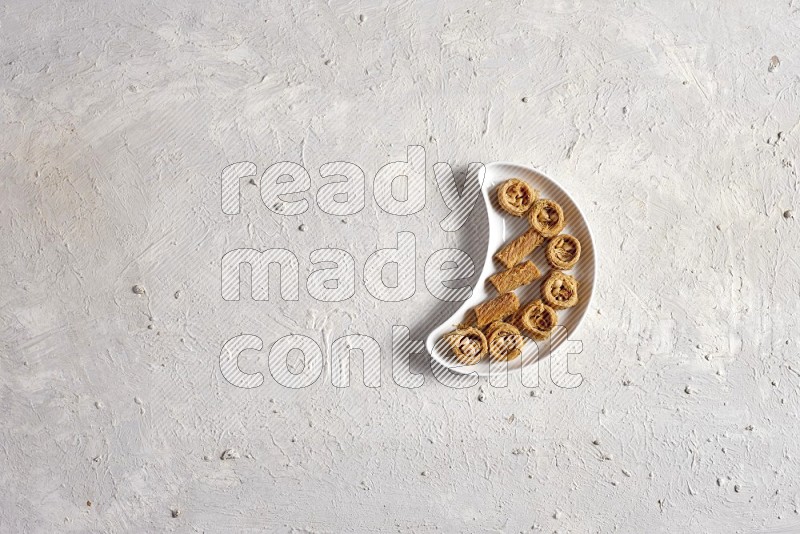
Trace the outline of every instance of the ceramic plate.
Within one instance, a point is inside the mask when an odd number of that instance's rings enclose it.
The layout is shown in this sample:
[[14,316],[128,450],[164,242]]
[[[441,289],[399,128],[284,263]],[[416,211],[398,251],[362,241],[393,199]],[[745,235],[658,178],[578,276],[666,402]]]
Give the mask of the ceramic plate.
[[[486,165],[484,181],[482,187],[482,197],[485,203],[489,229],[486,258],[478,282],[471,295],[451,317],[432,331],[426,339],[426,348],[432,357],[444,366],[456,372],[465,373],[476,372],[483,377],[500,371],[506,372],[505,364],[489,363],[488,356],[476,365],[464,366],[455,361],[447,344],[442,339],[443,335],[453,330],[464,319],[467,312],[476,305],[497,296],[496,290],[486,281],[489,276],[505,269],[493,259],[493,255],[506,243],[529,228],[527,217],[514,217],[501,210],[496,201],[495,188],[508,178],[517,178],[525,181],[540,192],[540,198],[549,198],[560,204],[564,212],[567,223],[562,233],[568,233],[578,238],[581,244],[581,257],[574,268],[566,272],[577,278],[580,302],[574,308],[558,311],[559,327],[549,340],[535,342],[528,337],[522,355],[508,363],[508,371],[518,370],[543,358],[555,351],[569,339],[576,340],[577,329],[590,305],[595,279],[595,256],[592,237],[584,216],[570,196],[552,179],[530,167],[511,163],[495,162]],[[551,270],[543,254],[546,242],[536,248],[530,257],[542,274],[541,278],[516,290],[522,306],[533,300],[541,298],[540,286]]]

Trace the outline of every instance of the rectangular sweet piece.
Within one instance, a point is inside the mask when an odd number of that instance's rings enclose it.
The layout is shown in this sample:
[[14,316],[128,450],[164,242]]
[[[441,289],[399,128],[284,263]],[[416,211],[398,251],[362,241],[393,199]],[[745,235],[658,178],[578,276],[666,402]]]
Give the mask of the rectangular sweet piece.
[[533,250],[543,242],[544,238],[535,230],[531,228],[507,244],[499,251],[495,254],[494,258],[507,268],[511,268],[521,261],[524,257],[528,256]]
[[515,293],[506,293],[498,297],[483,303],[474,308],[478,327],[483,327],[495,321],[500,320],[516,312],[519,307],[519,300]]
[[493,285],[500,294],[508,293],[519,287],[530,283],[542,275],[532,261],[526,261],[515,266],[505,271],[493,275],[488,278],[489,282]]

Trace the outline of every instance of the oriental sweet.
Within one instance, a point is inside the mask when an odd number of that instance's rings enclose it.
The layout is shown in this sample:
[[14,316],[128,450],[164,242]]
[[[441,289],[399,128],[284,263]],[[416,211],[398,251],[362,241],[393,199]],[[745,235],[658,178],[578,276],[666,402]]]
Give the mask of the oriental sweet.
[[507,268],[510,268],[514,266],[527,256],[538,246],[543,242],[543,238],[535,229],[529,229],[507,244],[496,253],[494,257],[497,261]]
[[540,340],[547,339],[557,324],[557,315],[554,309],[547,305],[541,300],[536,300],[522,308],[516,318],[518,325],[526,331],[533,339]]
[[575,306],[578,302],[578,284],[575,278],[560,271],[552,271],[550,275],[544,282],[541,288],[543,301],[555,309],[565,309]]
[[540,199],[535,202],[528,213],[528,217],[531,227],[541,234],[545,238],[556,236],[564,229],[565,223],[564,215],[561,206],[554,201],[549,199]]
[[530,283],[541,276],[540,272],[532,261],[526,261],[515,266],[505,271],[493,275],[488,278],[489,281],[500,294],[507,293],[517,288]]
[[512,178],[502,183],[497,189],[497,200],[499,207],[511,215],[518,217],[523,215],[527,212],[538,197],[538,191],[534,190],[526,183],[516,178]]
[[548,262],[554,269],[561,270],[566,270],[570,269],[576,264],[580,257],[581,247],[579,240],[572,235],[564,234],[553,237],[548,243],[545,250],[546,258]]
[[488,344],[490,359],[497,361],[509,361],[516,358],[521,354],[524,343],[524,339],[517,327],[509,323],[497,321],[490,325],[486,330],[486,336]]
[[519,299],[515,293],[506,293],[496,298],[478,305],[474,308],[476,317],[477,326],[481,328],[493,322],[501,320],[515,313],[519,308]]
[[472,365],[477,363],[487,354],[488,350],[487,340],[483,333],[478,329],[473,327],[458,329],[446,335],[444,339],[449,343],[454,355],[458,361],[466,365]]

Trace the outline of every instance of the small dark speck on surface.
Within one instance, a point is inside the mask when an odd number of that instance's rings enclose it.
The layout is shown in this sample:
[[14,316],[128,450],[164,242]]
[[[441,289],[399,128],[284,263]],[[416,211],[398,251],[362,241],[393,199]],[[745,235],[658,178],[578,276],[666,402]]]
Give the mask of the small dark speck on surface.
[[181,291],[179,290],[174,293],[174,297],[175,299],[179,299],[181,296]]
[[768,72],[773,72],[778,69],[781,63],[779,57],[775,55],[773,55],[770,59],[768,67]]
[[171,516],[172,518],[176,518],[180,516],[180,512],[181,513],[179,509],[172,509],[171,512]]
[[735,485],[734,486],[734,490],[737,494],[738,493],[741,491],[741,486],[737,484]]
[[478,395],[477,400],[480,402],[484,402],[486,397],[485,398],[485,394],[482,392],[481,391]]
[[87,500],[86,503],[87,506],[90,507],[92,506],[92,502],[91,500]]
[[332,63],[333,62],[332,59],[326,59],[324,62],[324,63],[326,66],[330,66]]
[[146,292],[145,288],[141,285],[137,284],[132,287],[132,292],[135,294],[140,295],[144,295]]
[[694,391],[690,388],[691,387],[687,385],[684,389],[684,393],[687,394],[687,395],[692,393]]
[[360,14],[359,17],[359,23],[364,23],[366,19],[366,16],[364,14]]
[[772,137],[766,140],[767,144],[774,146],[778,146],[784,139],[784,133],[781,131],[779,131],[774,138]]
[[257,183],[255,179],[253,178],[252,177],[249,181],[249,183],[253,185],[257,185]]
[[528,103],[529,99],[527,96],[521,99],[523,103]]
[[600,445],[600,440],[596,438],[592,442],[593,445],[598,446]]
[[299,231],[304,232],[306,231],[307,227],[305,224],[301,224],[298,228]]
[[228,460],[241,458],[239,452],[235,449],[225,449],[220,456],[221,461],[222,460]]
[[786,210],[783,214],[783,217],[787,219],[791,219],[794,218],[794,214],[793,210],[789,209],[790,210]]

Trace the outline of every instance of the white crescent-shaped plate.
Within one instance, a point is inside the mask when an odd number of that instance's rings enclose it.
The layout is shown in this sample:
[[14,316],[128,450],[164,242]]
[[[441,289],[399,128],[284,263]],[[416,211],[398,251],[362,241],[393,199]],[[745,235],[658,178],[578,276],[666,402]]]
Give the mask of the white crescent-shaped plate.
[[[486,207],[489,228],[486,259],[478,282],[471,295],[450,318],[433,330],[426,339],[426,349],[435,360],[450,370],[461,373],[476,373],[483,376],[504,372],[515,371],[534,363],[555,351],[569,339],[576,340],[577,329],[590,305],[596,273],[595,258],[592,236],[583,214],[570,196],[552,179],[528,166],[504,162],[495,162],[485,165],[485,175],[481,190]],[[523,180],[540,192],[540,198],[549,198],[559,203],[565,214],[566,226],[563,232],[574,236],[581,242],[581,256],[575,267],[567,272],[578,280],[579,303],[575,307],[558,311],[559,326],[549,340],[536,342],[528,337],[522,355],[507,364],[492,362],[486,357],[476,365],[464,366],[456,361],[443,337],[465,319],[467,312],[476,305],[496,297],[497,293],[487,280],[489,276],[505,269],[494,261],[493,256],[504,244],[529,228],[527,217],[514,217],[501,210],[496,201],[495,188],[510,177]],[[548,276],[550,269],[544,254],[544,243],[537,247],[529,258],[533,261],[542,274],[541,278],[516,290],[522,306],[541,297],[541,282]]]

